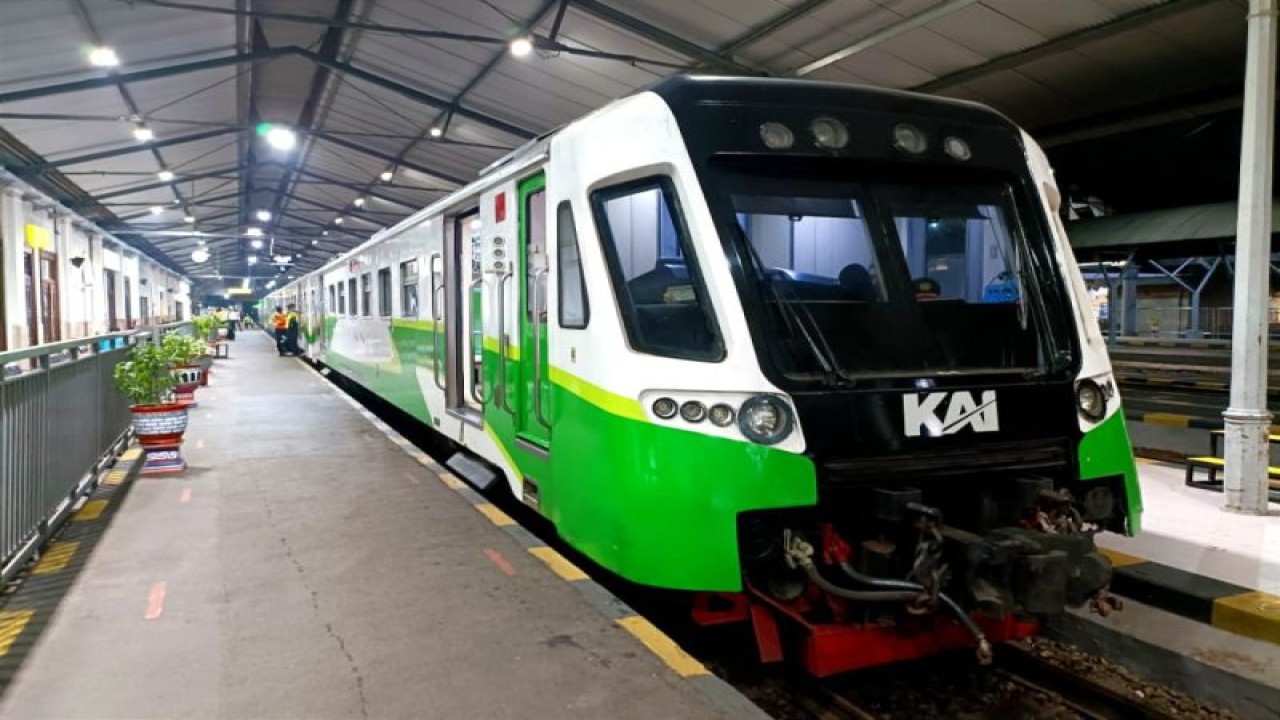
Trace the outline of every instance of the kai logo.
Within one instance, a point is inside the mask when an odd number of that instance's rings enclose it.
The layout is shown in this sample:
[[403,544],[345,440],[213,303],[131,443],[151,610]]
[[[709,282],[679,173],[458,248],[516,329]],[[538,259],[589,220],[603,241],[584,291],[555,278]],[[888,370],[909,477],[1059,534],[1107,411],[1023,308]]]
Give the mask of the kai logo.
[[997,397],[995,390],[985,390],[976,400],[973,393],[966,391],[922,393],[903,395],[904,432],[907,437],[935,436],[954,434],[965,428],[971,428],[975,432],[993,432],[999,430]]

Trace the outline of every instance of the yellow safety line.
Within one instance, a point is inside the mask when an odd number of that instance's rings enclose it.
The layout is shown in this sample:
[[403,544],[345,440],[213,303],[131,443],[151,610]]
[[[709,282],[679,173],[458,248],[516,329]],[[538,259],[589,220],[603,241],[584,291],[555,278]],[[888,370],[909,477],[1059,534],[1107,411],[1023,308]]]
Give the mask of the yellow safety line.
[[78,541],[52,542],[38,564],[32,570],[32,574],[46,574],[63,570],[71,561],[80,545]]
[[1280,644],[1280,596],[1257,591],[1215,599],[1212,611],[1211,624],[1218,628],[1249,637]]
[[684,677],[706,675],[710,673],[705,666],[689,655],[665,634],[644,618],[639,616],[628,616],[617,620],[617,624],[632,634],[678,674]]
[[467,487],[466,484],[454,475],[450,473],[441,472],[436,474],[441,482],[446,486],[454,490],[461,490]]
[[1187,427],[1191,416],[1177,414],[1165,413],[1147,413],[1142,416],[1141,420],[1148,423],[1182,427]]
[[128,474],[127,471],[121,470],[113,470],[106,475],[102,483],[103,485],[110,486],[117,486],[123,483]]
[[493,524],[500,526],[507,526],[515,524],[514,520],[495,506],[489,503],[482,503],[475,505],[476,509],[486,516]]
[[0,657],[7,655],[8,651],[34,615],[34,610],[19,610],[17,611],[0,611]]
[[1114,567],[1123,567],[1148,562],[1146,559],[1119,551],[1106,548],[1099,548],[1099,552],[1110,561]]
[[121,454],[121,459],[129,461],[136,460],[141,454],[141,448],[137,447],[133,447],[128,449]]
[[73,516],[72,521],[90,521],[98,519],[106,509],[109,501],[102,499],[86,502],[84,506]]
[[544,546],[528,548],[529,553],[535,556],[550,568],[557,576],[567,581],[575,581],[587,579],[588,575],[552,548]]

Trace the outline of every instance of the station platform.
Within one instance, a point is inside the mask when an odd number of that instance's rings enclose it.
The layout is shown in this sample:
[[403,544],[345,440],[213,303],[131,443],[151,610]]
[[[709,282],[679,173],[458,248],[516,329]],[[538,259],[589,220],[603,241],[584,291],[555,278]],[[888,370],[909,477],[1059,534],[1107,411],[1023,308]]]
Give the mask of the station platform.
[[279,358],[267,336],[248,331],[216,365],[209,387],[199,391],[183,448],[190,466],[181,476],[136,477],[136,452],[130,452],[13,593],[0,598],[0,718],[164,718],[191,717],[349,718],[747,718],[765,715],[618,600],[296,359]]

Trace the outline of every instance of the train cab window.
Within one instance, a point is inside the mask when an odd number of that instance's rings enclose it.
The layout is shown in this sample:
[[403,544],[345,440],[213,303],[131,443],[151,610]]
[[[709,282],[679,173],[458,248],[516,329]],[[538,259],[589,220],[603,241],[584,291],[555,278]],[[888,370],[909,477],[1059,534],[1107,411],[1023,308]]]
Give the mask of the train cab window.
[[392,313],[391,291],[392,287],[391,278],[391,269],[389,268],[383,268],[378,271],[378,304],[379,310],[378,315],[381,317],[389,317]]
[[651,354],[695,360],[716,361],[723,357],[724,351],[691,247],[674,190],[667,178],[649,178],[592,193],[593,209],[621,314],[631,345],[635,350]]
[[361,299],[360,314],[364,316],[371,316],[371,298],[372,292],[371,277],[370,273],[365,272],[361,277]]
[[419,313],[418,300],[418,265],[417,260],[410,260],[400,263],[400,269],[401,293],[400,291],[401,304],[400,308],[402,317],[409,318],[417,318]]
[[564,328],[581,329],[587,327],[589,315],[589,308],[579,250],[575,222],[569,201],[564,201],[558,206],[557,241],[559,325]]
[[359,313],[358,308],[357,279],[353,277],[348,280],[347,284],[349,300],[348,310],[350,316],[357,316]]

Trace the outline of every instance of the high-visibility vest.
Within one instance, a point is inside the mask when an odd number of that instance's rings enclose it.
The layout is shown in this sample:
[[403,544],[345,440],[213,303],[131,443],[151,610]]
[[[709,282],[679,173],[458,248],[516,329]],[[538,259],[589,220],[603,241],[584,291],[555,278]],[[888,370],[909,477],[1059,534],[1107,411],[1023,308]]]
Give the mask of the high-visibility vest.
[[282,330],[287,329],[288,323],[288,316],[283,313],[274,313],[271,317],[271,322],[274,329]]

